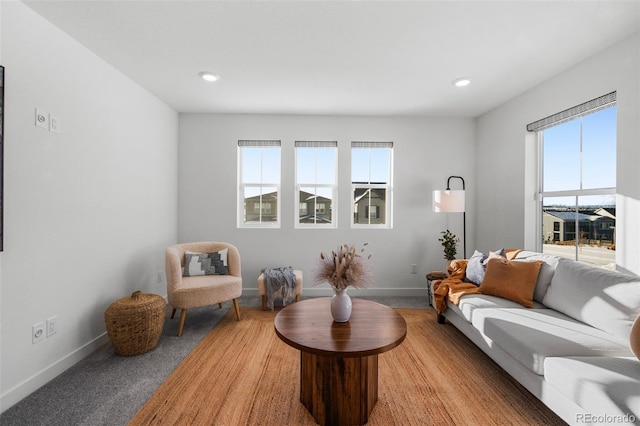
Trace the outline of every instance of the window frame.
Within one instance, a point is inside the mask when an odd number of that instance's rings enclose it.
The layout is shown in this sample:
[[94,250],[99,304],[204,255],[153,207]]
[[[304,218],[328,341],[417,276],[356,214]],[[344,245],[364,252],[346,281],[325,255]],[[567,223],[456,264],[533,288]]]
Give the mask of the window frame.
[[[544,198],[575,197],[575,204],[570,206],[576,214],[575,221],[565,222],[564,227],[571,223],[579,233],[580,228],[579,213],[581,197],[608,195],[616,195],[618,186],[582,189],[582,175],[578,189],[544,191],[544,130],[575,120],[580,120],[580,135],[581,141],[583,136],[582,130],[584,117],[616,106],[616,92],[606,95],[557,114],[559,120],[553,121],[554,116],[548,117],[538,122],[529,124],[526,129],[531,132],[535,124],[540,123],[540,128],[534,130],[535,136],[537,164],[536,165],[538,178],[536,184],[535,206],[536,210],[536,229],[535,250],[542,253],[544,249],[544,245],[546,238],[544,234]],[[574,260],[580,261],[580,242],[576,239]],[[554,228],[552,232],[554,242],[556,235],[564,231],[556,232],[554,223]],[[582,163],[582,153],[579,152],[580,159]],[[579,111],[572,115],[572,111]],[[617,139],[616,141],[616,152],[617,150]]]
[[[393,142],[351,141],[351,173],[350,180],[351,184],[350,201],[351,206],[350,210],[351,215],[350,222],[351,229],[393,229],[393,159],[394,155]],[[354,149],[389,149],[388,172],[388,183],[372,183],[370,176],[368,183],[354,182],[353,169],[353,155]],[[357,190],[363,190],[370,192],[377,189],[385,189],[385,207],[384,211],[385,219],[385,223],[371,223],[370,208],[371,204],[365,205],[367,223],[356,223],[356,206],[357,204],[355,195]],[[380,216],[380,206],[375,206],[377,209],[377,216]],[[369,177],[371,174],[371,169],[369,169]],[[371,159],[371,151],[368,158]]]
[[[237,228],[281,228],[281,216],[282,194],[281,186],[282,176],[282,152],[280,140],[238,140],[237,169]],[[265,182],[261,173],[261,177],[259,182],[243,182],[243,173],[244,157],[243,148],[249,148],[278,149],[278,155],[280,164],[277,172],[278,182]],[[246,221],[245,200],[245,190],[248,188],[258,188],[260,197],[268,194],[263,193],[263,188],[272,188],[276,188],[276,221]],[[260,216],[262,216],[264,207],[262,199],[260,202]],[[260,163],[262,168],[264,159],[261,157]],[[256,205],[254,203],[254,211]]]
[[[294,190],[294,228],[299,229],[338,229],[338,148],[337,141],[295,141],[294,146],[295,171],[294,172],[295,179]],[[299,157],[298,159],[299,148],[304,149],[315,148],[316,150],[321,149],[332,149],[334,152],[333,166],[334,174],[333,184],[322,184],[317,182],[317,173],[313,173],[316,177],[316,182],[299,182],[298,177]],[[323,188],[331,190],[331,223],[300,223],[300,206],[303,202],[300,198],[301,188],[305,187]],[[316,153],[316,161],[315,168],[316,172],[318,167],[317,158],[317,150]]]

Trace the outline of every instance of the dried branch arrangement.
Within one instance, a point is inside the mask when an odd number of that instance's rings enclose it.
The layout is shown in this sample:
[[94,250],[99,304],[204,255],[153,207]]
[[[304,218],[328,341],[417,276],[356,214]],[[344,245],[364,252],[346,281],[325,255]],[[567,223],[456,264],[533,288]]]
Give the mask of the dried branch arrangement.
[[[373,270],[372,265],[366,260],[372,256],[370,254],[366,259],[357,252],[356,247],[343,244],[336,251],[332,251],[330,255],[322,253],[313,272],[313,281],[315,286],[327,282],[335,289],[344,289],[350,286],[361,288],[367,288],[372,286],[374,281]],[[366,243],[360,252],[364,251],[367,245]]]

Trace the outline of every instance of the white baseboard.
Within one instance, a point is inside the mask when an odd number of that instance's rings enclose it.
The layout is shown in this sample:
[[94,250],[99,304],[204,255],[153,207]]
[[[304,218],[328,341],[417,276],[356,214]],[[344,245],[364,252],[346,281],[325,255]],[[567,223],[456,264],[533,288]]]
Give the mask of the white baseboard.
[[95,351],[100,347],[109,341],[108,335],[105,331],[104,333],[78,349],[36,373],[22,382],[0,395],[0,413],[5,411],[68,369]]
[[[376,288],[364,289],[348,288],[348,294],[353,297],[370,296],[401,297],[423,297],[427,298],[427,289],[425,284],[425,288]],[[322,296],[333,296],[333,291],[327,287],[310,288],[304,287],[302,295],[307,296],[321,297]],[[243,288],[243,295],[250,296],[258,296],[257,287],[255,288]]]
[[[107,333],[105,332],[90,342],[59,360],[36,373],[11,389],[0,395],[0,414],[8,409],[77,363],[109,341]],[[351,288],[347,291],[352,297],[367,296],[408,297],[427,297],[426,288],[384,288],[362,289]],[[319,287],[317,288],[305,288],[302,295],[320,297],[333,295],[333,291],[327,287]],[[243,288],[243,294],[247,296],[259,296],[257,288]]]

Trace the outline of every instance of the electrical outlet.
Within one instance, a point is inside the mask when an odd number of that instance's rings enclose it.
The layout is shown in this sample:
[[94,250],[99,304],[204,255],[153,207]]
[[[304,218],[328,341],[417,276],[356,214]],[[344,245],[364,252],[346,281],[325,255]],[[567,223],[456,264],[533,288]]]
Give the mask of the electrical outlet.
[[417,264],[411,264],[411,274],[417,274]]
[[57,316],[54,316],[46,320],[46,337],[49,337],[57,333]]
[[48,112],[41,109],[36,108],[35,113],[35,126],[43,128],[49,130],[49,114]]
[[160,284],[164,283],[164,273],[162,271],[158,271],[157,282]]
[[45,324],[43,321],[32,326],[32,344],[38,343],[39,342],[45,338]]

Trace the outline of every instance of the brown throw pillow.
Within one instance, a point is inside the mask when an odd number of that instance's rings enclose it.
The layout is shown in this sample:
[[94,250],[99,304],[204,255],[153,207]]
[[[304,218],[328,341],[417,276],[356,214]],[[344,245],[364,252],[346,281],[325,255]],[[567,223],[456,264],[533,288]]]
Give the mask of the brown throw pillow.
[[518,303],[528,308],[533,308],[533,296],[540,268],[543,262],[539,261],[532,262],[510,261],[500,257],[490,257],[488,261],[485,276],[479,288],[480,293],[501,297]]

